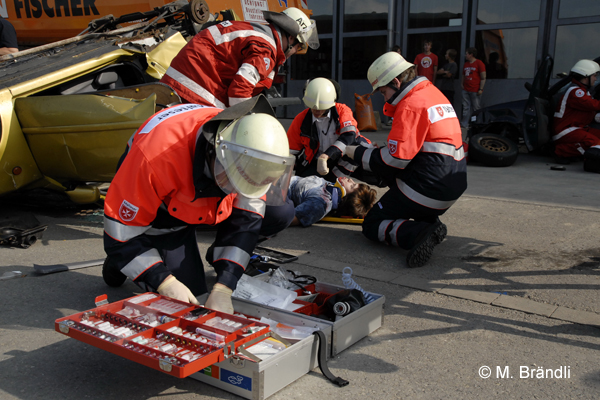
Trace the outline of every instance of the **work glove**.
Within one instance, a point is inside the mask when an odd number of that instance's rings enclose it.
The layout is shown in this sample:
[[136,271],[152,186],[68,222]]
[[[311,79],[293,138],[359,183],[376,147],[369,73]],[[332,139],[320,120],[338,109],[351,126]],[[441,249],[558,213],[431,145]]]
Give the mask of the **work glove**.
[[354,160],[354,155],[355,151],[358,146],[347,146],[345,150],[345,155],[349,157]]
[[204,307],[217,311],[219,311],[230,314],[234,313],[231,297],[233,292],[230,288],[220,283],[216,283],[213,288],[208,298]]
[[317,161],[317,172],[321,175],[327,175],[329,172],[329,170],[327,166],[327,158],[319,157]]
[[192,304],[199,305],[199,303],[188,287],[176,279],[173,275],[169,275],[159,286],[157,290],[159,294],[173,298],[181,301],[188,302]]

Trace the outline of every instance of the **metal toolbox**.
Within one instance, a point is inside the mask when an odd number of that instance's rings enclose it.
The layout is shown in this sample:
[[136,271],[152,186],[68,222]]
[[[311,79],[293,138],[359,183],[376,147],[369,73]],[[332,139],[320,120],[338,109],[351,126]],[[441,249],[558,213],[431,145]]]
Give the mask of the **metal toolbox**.
[[[317,356],[318,344],[314,335],[310,336],[298,341],[279,353],[259,362],[255,362],[238,357],[232,357],[206,368],[190,377],[248,399],[257,400],[263,400],[290,384],[318,366]],[[331,324],[319,319],[309,319],[305,316],[276,309],[269,309],[255,303],[233,298],[234,310],[245,315],[257,318],[265,317],[285,324],[318,328],[324,332],[328,338],[331,334]]]
[[[329,349],[328,354],[334,356],[381,327],[383,323],[385,296],[378,294],[370,293],[374,299],[372,302],[334,322],[328,321],[309,315],[302,315],[305,326],[309,326],[318,322],[324,324],[331,326],[331,335],[326,335],[329,337],[328,344]],[[322,294],[332,295],[346,289],[342,286],[317,281],[314,285],[315,292]],[[258,304],[249,300],[235,299],[240,303],[247,303],[260,306],[263,314],[267,314],[271,312],[278,311],[284,314],[299,315],[303,308],[293,311],[289,311]],[[262,280],[267,280],[267,273],[257,277]]]

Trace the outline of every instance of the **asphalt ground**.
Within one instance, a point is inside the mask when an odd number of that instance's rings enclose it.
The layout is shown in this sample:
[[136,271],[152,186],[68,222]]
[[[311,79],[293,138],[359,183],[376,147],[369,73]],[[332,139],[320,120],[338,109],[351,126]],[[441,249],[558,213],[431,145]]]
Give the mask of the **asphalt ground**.
[[[598,236],[600,225],[599,175],[584,172],[580,162],[567,166],[565,171],[551,170],[552,160],[523,152],[511,168],[490,168],[472,163],[468,167],[469,189],[442,218],[449,232],[445,241],[437,246],[430,262],[418,270],[405,268],[406,251],[367,241],[357,224],[318,223],[309,228],[290,227],[262,245],[300,257],[285,267],[315,276],[318,280],[341,285],[341,270],[346,266],[353,267],[355,280],[367,291],[386,295],[384,325],[328,362],[333,372],[351,382],[341,389],[326,381],[317,368],[269,398],[274,399],[330,398],[335,399],[445,399],[490,398],[597,399],[600,386],[600,250]],[[140,292],[129,280],[121,288],[110,288],[103,283],[100,266],[40,276],[33,269],[34,264],[71,263],[105,258],[102,246],[102,218],[101,209],[51,207],[28,198],[7,201],[0,199],[2,217],[31,214],[48,227],[42,240],[27,248],[0,246],[0,276],[10,271],[21,271],[22,277],[0,281],[0,399],[122,399],[237,399],[235,395],[191,379],[177,379],[67,337],[53,330],[56,319],[94,307],[94,297],[104,293],[112,303]],[[566,371],[562,378],[526,377],[523,372],[554,370]],[[198,231],[200,251],[204,253],[214,238],[214,231]],[[388,127],[364,135],[381,144],[385,141]],[[214,282],[214,271],[206,269],[209,283]],[[492,376],[484,378],[487,368]]]

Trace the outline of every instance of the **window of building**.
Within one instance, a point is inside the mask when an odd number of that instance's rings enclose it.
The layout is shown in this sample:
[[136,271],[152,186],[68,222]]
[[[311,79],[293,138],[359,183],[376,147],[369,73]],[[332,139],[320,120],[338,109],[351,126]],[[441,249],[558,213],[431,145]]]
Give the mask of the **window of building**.
[[386,30],[388,21],[388,12],[389,0],[372,0],[367,3],[363,0],[346,0],[344,12],[344,32],[352,32],[373,31]]
[[487,78],[492,79],[530,79],[534,77],[535,69],[536,52],[538,36],[538,27],[533,28],[511,29],[483,30],[477,31],[476,42],[476,47],[478,51],[477,58],[481,60],[486,64]]
[[559,11],[559,18],[587,17],[592,16],[596,16],[600,15],[600,2],[597,0],[560,0]]
[[403,56],[410,62],[414,62],[417,55],[423,52],[423,42],[426,40],[431,40],[432,42],[431,52],[435,54],[438,58],[438,69],[442,67],[446,62],[444,57],[447,50],[451,48],[457,50],[457,57],[455,61],[458,64],[460,60],[461,46],[461,32],[443,32],[445,33],[425,34],[412,34],[407,36],[407,49],[403,51]]
[[320,39],[320,47],[316,50],[309,49],[305,55],[295,55],[291,57],[289,62],[292,64],[291,73],[291,79],[296,80],[304,80],[319,77],[332,78],[332,39]]
[[409,11],[408,28],[427,28],[436,27],[459,26],[462,24],[463,0],[410,0]]
[[343,43],[343,51],[342,74],[342,79],[353,79],[366,80],[368,69],[372,62],[387,51],[387,36],[365,36],[363,37],[352,37],[344,38]]
[[311,1],[311,8],[313,13],[311,18],[315,20],[317,24],[318,34],[329,34],[333,33],[333,0],[320,0],[318,1]]
[[540,19],[541,0],[501,0],[479,0],[477,12],[477,23],[482,24],[505,23],[509,22],[536,21]]
[[568,72],[573,65],[580,59],[594,59],[600,56],[600,43],[596,39],[600,30],[600,23],[594,23],[590,24],[564,25],[557,27],[555,52],[553,73]]

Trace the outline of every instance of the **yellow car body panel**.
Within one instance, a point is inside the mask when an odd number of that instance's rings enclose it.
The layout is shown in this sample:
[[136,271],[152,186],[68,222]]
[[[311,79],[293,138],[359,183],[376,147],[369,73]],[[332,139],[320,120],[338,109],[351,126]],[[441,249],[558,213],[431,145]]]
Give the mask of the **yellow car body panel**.
[[139,126],[155,112],[156,95],[152,95],[143,101],[105,96],[71,95],[62,96],[27,97],[15,100],[15,109],[22,128],[38,167],[43,175],[52,177],[58,181],[79,181],[108,182],[114,177],[118,160],[125,150],[127,141]]
[[22,132],[12,106],[12,95],[8,89],[0,90],[0,122],[1,126],[0,137],[0,164],[1,168],[0,179],[0,193],[8,193],[26,185],[32,182],[43,178],[31,153],[28,145]]
[[[74,63],[61,69],[0,89],[0,177],[0,196],[25,188],[44,187],[65,192],[73,182],[110,182],[114,176],[118,160],[125,150],[127,141],[139,126],[156,111],[156,96],[151,94],[145,100],[113,97],[104,93],[100,95],[95,93],[78,95],[34,96],[35,94],[87,75],[107,67],[138,57],[147,58],[148,67],[145,72],[156,79],[160,79],[177,53],[188,41],[178,32],[160,43],[147,53],[132,46],[126,49],[115,46],[114,50],[93,58]],[[71,199],[77,201],[77,195]]]
[[170,65],[172,60],[187,43],[184,37],[179,33],[178,33],[168,38],[158,47],[147,54],[146,57],[148,65],[146,72],[151,76],[157,79],[161,79]]

